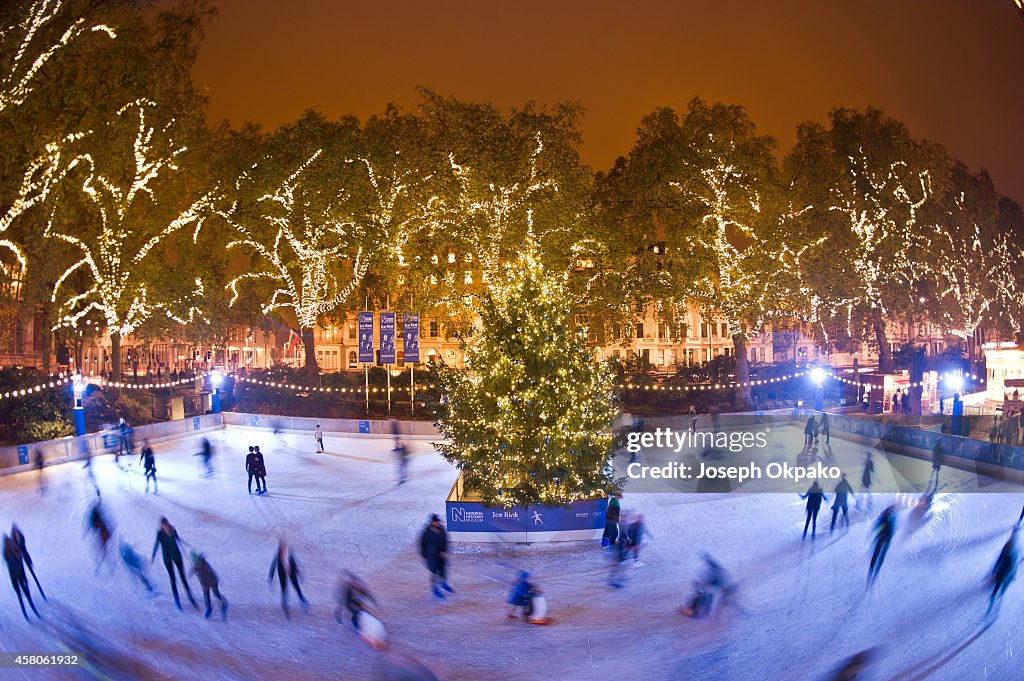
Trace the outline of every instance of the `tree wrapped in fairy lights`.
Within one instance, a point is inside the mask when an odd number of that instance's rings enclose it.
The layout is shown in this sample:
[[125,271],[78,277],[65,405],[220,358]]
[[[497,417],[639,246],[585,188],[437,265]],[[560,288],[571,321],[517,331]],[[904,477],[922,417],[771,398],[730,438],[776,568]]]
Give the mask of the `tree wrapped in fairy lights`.
[[572,327],[571,300],[565,277],[547,273],[540,262],[540,250],[532,240],[514,264],[510,265],[502,285],[482,294],[479,311],[482,328],[464,341],[467,371],[443,365],[439,371],[443,400],[438,412],[438,426],[448,442],[438,446],[443,457],[461,470],[466,488],[481,497],[486,505],[510,506],[537,503],[559,505],[609,492],[613,484],[608,464],[613,453],[612,423],[619,411],[612,373],[587,345],[582,330]]

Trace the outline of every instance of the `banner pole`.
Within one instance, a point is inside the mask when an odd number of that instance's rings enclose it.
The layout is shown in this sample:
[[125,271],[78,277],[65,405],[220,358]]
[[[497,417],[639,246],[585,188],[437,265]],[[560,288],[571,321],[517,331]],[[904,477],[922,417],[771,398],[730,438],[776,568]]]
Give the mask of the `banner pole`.
[[390,365],[385,365],[387,373],[387,396],[388,416],[390,417],[392,412],[391,397],[391,380]]
[[414,414],[415,400],[414,368],[414,365],[410,364],[410,415]]
[[369,365],[364,363],[365,377],[365,390],[366,412],[368,416],[370,412],[369,391]]

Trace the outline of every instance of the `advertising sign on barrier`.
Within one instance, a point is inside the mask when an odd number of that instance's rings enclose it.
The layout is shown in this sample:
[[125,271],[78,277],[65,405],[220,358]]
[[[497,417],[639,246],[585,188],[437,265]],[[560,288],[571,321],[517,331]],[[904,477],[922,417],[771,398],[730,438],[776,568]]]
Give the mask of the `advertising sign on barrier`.
[[447,501],[448,532],[491,533],[533,533],[564,532],[584,530],[598,530],[604,527],[607,499],[593,499],[574,502],[566,507],[541,505],[517,506],[506,508],[487,508],[481,502],[463,501]]
[[17,451],[18,461],[19,465],[24,465],[29,463],[28,455],[28,446],[18,446]]
[[252,427],[258,427],[259,425],[259,416],[257,415],[250,415],[250,419],[249,419],[251,428]]
[[370,422],[367,420],[360,420],[358,423],[358,432],[361,434],[370,434]]
[[200,430],[201,427],[200,422],[200,418],[198,417],[193,417],[193,430]]

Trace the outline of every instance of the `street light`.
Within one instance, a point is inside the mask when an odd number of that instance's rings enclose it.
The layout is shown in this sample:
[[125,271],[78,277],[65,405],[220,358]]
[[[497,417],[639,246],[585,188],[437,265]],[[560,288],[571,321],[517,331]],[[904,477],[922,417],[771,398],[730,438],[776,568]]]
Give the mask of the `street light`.
[[77,373],[73,375],[72,385],[73,393],[73,417],[76,436],[81,436],[86,434],[83,399],[85,387],[81,374]]
[[820,412],[824,410],[824,383],[826,376],[825,370],[820,367],[816,367],[811,370],[810,375],[816,386],[815,393],[815,403],[814,410]]
[[210,372],[210,380],[213,391],[211,398],[211,413],[218,413],[221,411],[220,396],[219,390],[223,380],[223,375],[221,371],[217,369],[215,369]]
[[955,435],[961,435],[963,408],[963,404],[960,398],[963,387],[963,378],[960,373],[946,375],[945,380],[946,387],[953,392],[953,402],[951,424],[951,433]]

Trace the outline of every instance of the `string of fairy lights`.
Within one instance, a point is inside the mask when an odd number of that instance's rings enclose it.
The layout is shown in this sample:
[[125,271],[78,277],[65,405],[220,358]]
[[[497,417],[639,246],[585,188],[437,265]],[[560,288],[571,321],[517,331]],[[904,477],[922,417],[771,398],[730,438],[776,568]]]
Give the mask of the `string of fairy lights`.
[[[744,382],[724,382],[681,385],[668,385],[623,383],[617,384],[620,390],[655,392],[690,392],[728,390],[738,387],[755,387],[783,383],[809,374],[809,371],[799,371],[787,375]],[[237,382],[299,393],[348,394],[380,394],[409,392],[407,387],[346,387],[308,386],[285,381],[264,380],[232,375],[233,380]],[[176,387],[188,384],[194,384],[196,380],[204,380],[212,372],[201,372],[193,376],[174,380],[139,382],[113,381],[103,377],[90,377],[86,381],[99,386],[130,390],[149,390]],[[14,389],[0,393],[0,400],[27,396],[74,382],[74,375],[59,375],[48,380],[30,387]],[[863,386],[870,389],[883,388],[882,384],[863,381],[829,372],[826,377],[853,386]],[[939,376],[940,381],[954,376],[982,384],[986,383],[984,378],[974,374],[958,374],[944,373]],[[927,382],[909,382],[897,387],[927,387]]]
[[[87,377],[81,380],[85,382],[100,386],[131,390],[147,390],[176,387],[187,384],[192,384],[197,380],[204,380],[211,372],[200,372],[194,376],[174,380],[162,381],[136,382],[114,381],[101,377]],[[72,384],[76,381],[77,375],[61,375],[50,377],[50,380],[28,387],[9,390],[0,393],[0,400],[22,397],[41,392],[45,390]]]

